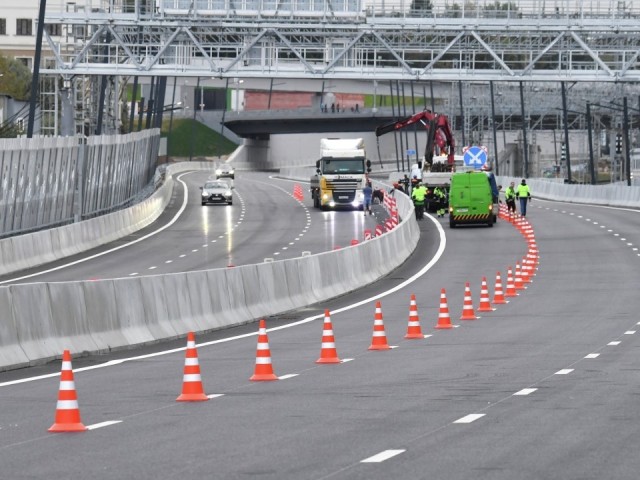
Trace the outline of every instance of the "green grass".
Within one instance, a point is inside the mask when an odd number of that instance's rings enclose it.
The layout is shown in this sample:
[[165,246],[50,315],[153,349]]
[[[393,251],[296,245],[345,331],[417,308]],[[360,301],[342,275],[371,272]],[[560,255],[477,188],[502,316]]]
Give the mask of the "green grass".
[[169,132],[169,119],[164,119],[161,131],[161,137],[167,137],[167,147],[169,156],[177,157],[202,156],[218,156],[227,155],[233,152],[238,146],[215,131],[201,123],[190,119],[178,119],[174,118],[172,123],[171,132]]

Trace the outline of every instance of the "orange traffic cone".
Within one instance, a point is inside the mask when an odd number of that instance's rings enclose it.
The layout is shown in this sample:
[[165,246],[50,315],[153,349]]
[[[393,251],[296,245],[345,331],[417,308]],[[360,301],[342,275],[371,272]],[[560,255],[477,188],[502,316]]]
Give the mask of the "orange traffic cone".
[[507,287],[505,295],[507,297],[514,297],[518,295],[515,287],[514,280],[512,274],[512,269],[510,266],[507,271],[508,272],[507,277]]
[[368,350],[385,350],[390,349],[390,346],[388,345],[383,322],[383,318],[381,308],[381,304],[378,300],[376,303],[375,312],[374,326],[372,342]]
[[321,364],[331,364],[340,363],[341,361],[338,357],[335,342],[329,310],[325,308],[325,313],[320,358],[315,362]]
[[269,381],[278,380],[278,377],[274,374],[272,364],[266,329],[266,323],[264,319],[261,319],[259,323],[259,331],[254,375],[249,379],[252,381]]
[[506,304],[507,302],[505,298],[502,285],[500,272],[497,272],[496,275],[495,289],[494,293],[493,304]]
[[197,352],[195,341],[195,336],[193,332],[188,332],[187,341],[187,345],[183,375],[183,385],[181,394],[175,401],[188,401],[192,402],[199,401],[207,401],[209,399],[204,392]]
[[442,288],[440,298],[440,307],[439,311],[438,322],[435,328],[438,329],[449,329],[453,328],[450,317],[449,312],[448,305],[446,297],[446,292],[444,288]]
[[81,421],[74,380],[74,376],[71,361],[71,355],[69,350],[64,350],[63,354],[61,375],[55,419],[54,424],[47,430],[50,432],[76,432],[85,431],[88,429]]
[[465,282],[465,286],[464,301],[462,313],[460,320],[474,320],[478,318],[475,314],[472,302],[472,297],[469,282]]
[[419,320],[415,294],[411,294],[410,301],[410,308],[408,324],[407,332],[404,338],[407,339],[424,339]]
[[525,288],[523,280],[520,266],[519,262],[516,262],[514,284],[516,290],[521,290]]
[[491,305],[489,295],[486,277],[482,277],[481,288],[480,302],[477,311],[482,312],[489,312],[494,310]]

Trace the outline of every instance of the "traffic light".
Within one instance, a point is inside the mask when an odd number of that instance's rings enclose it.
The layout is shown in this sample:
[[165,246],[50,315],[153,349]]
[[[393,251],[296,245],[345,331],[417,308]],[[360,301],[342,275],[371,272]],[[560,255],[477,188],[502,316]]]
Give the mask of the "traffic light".
[[561,145],[561,161],[562,163],[566,162],[566,146],[564,142]]
[[622,135],[619,133],[616,134],[615,149],[615,153],[617,154],[621,154],[622,152]]

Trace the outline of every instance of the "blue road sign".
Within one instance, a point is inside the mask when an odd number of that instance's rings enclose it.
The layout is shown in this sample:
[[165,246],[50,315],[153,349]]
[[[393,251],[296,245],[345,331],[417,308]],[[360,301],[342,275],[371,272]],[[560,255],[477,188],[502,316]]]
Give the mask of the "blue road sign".
[[416,150],[412,149],[408,149],[406,153],[407,153],[408,156],[415,155],[416,155]]
[[473,167],[479,169],[487,162],[487,152],[482,148],[478,146],[470,146],[464,153],[464,158],[463,156],[465,166]]

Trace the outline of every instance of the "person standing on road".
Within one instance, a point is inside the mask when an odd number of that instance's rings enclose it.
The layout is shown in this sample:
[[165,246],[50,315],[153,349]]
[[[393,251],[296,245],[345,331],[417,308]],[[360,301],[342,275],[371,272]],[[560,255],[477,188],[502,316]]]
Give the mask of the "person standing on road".
[[425,186],[419,183],[412,189],[411,197],[413,201],[415,208],[416,220],[422,220],[424,213],[424,207],[427,190]]
[[519,198],[520,204],[520,214],[526,217],[527,203],[531,197],[529,186],[526,184],[526,180],[522,179],[521,183],[518,187],[516,191],[516,197]]
[[363,212],[366,216],[367,213],[372,214],[372,209],[371,205],[372,203],[373,191],[371,183],[367,182],[363,190],[364,199]]
[[507,188],[505,192],[505,198],[508,209],[509,216],[515,215],[516,211],[516,199],[515,182],[511,182]]

